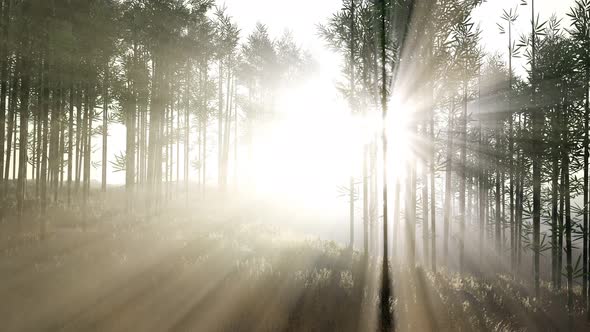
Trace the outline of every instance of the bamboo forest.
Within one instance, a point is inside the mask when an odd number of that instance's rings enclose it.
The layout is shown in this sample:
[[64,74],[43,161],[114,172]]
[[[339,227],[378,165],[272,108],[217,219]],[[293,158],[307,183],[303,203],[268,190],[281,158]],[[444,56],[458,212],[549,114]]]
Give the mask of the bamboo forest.
[[0,331],[502,331],[590,331],[590,0],[0,0]]

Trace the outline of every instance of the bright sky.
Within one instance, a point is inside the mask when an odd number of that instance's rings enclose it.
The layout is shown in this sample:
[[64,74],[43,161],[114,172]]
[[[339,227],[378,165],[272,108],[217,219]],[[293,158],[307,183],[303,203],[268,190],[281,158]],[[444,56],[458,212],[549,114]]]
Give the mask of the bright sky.
[[[242,29],[243,36],[252,30],[258,21],[268,25],[273,35],[279,35],[286,30],[291,30],[302,47],[319,56],[320,64],[324,66],[333,67],[332,57],[322,57],[328,53],[324,48],[323,42],[317,38],[316,24],[323,22],[342,7],[342,0],[300,0],[296,1],[286,0],[224,0],[229,12],[234,18]],[[501,23],[502,10],[519,7],[518,10],[520,17],[516,24],[516,36],[530,32],[531,0],[527,0],[529,6],[519,6],[522,0],[489,0],[474,12],[476,22],[481,23],[483,43],[489,51],[504,51],[506,43],[504,36],[499,35],[496,23]],[[575,2],[575,0],[535,0],[535,9],[540,15],[540,20],[546,20],[553,14],[564,18],[563,25],[569,28],[569,23],[565,16],[569,9]]]
[[[501,18],[504,10],[516,9],[519,16],[518,20],[514,24],[513,37],[517,42],[522,34],[530,34],[531,28],[531,0],[527,0],[528,6],[520,6],[521,0],[489,0],[474,12],[474,20],[479,23],[482,31],[482,43],[488,52],[499,52],[505,56],[508,51],[508,35],[500,35],[497,22],[506,27],[506,23]],[[574,4],[576,0],[535,0],[535,9],[541,21],[548,20],[554,13],[559,18],[563,18],[562,25],[563,28],[569,28],[570,23],[566,15]],[[515,69],[517,73],[521,74],[525,73],[523,67],[525,63],[523,59],[515,60]]]
[[219,3],[221,4],[225,3],[229,12],[241,28],[244,36],[248,34],[255,26],[257,22],[261,22],[269,27],[271,34],[276,35],[280,35],[283,31],[288,30],[292,31],[295,36],[303,47],[317,53],[323,49],[323,44],[317,37],[317,32],[316,25],[322,22],[332,14],[340,9],[342,2],[339,0],[300,0],[296,1],[288,0],[226,0]]

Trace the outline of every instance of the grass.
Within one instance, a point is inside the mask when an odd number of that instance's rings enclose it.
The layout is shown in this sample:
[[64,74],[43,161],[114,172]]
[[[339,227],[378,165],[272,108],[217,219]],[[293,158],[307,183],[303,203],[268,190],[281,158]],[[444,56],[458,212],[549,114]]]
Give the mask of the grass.
[[[95,205],[82,224],[80,212],[61,207],[48,210],[48,232],[44,241],[38,238],[38,217],[31,213],[20,226],[8,218],[0,226],[0,296],[3,304],[0,308],[1,330],[14,331],[46,330],[51,331],[366,331],[376,330],[379,278],[377,258],[366,260],[357,252],[352,254],[335,243],[309,239],[289,232],[271,223],[254,222],[251,213],[237,208],[227,208],[223,214],[216,205],[190,211],[179,207],[163,211],[158,218]],[[398,331],[530,331],[587,330],[580,293],[576,294],[575,312],[569,327],[564,294],[544,285],[540,301],[532,297],[528,285],[504,275],[462,276],[442,270],[436,273],[395,264],[393,268],[393,310]]]

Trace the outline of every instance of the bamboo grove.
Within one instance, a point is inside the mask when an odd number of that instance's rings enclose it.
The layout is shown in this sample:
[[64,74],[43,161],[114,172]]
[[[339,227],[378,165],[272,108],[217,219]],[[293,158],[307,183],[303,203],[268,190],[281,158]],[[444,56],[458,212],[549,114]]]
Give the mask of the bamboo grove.
[[[404,262],[437,271],[440,267],[464,274],[502,273],[529,281],[538,297],[544,280],[554,289],[566,289],[570,311],[573,306],[573,288],[579,284],[588,310],[590,252],[588,234],[589,213],[590,111],[590,0],[574,0],[567,16],[541,19],[533,0],[517,0],[498,17],[498,35],[505,45],[503,53],[486,53],[482,33],[472,16],[483,1],[467,0],[344,0],[342,9],[317,27],[319,35],[343,58],[342,80],[338,87],[362,127],[368,119],[378,119],[361,154],[361,174],[350,174],[350,248],[361,242],[364,255],[382,259],[381,300],[388,301],[391,296],[389,269]],[[201,193],[206,192],[208,174],[217,174],[216,188],[223,192],[240,177],[237,164],[249,160],[237,151],[243,143],[249,156],[255,148],[257,123],[273,115],[278,87],[313,68],[313,62],[288,33],[274,39],[262,23],[242,40],[240,29],[224,9],[211,0],[0,0],[0,193],[3,216],[38,211],[41,238],[45,232],[44,210],[53,205],[77,206],[84,214],[92,192],[91,172],[100,170],[102,196],[108,189],[108,165],[124,174],[128,209],[141,208],[156,213],[170,195],[181,192],[189,203],[189,185],[196,182]],[[388,147],[397,144],[409,145],[411,152],[400,173],[390,174]],[[121,123],[125,129],[125,152],[109,150],[109,127]],[[397,143],[388,122],[402,115],[410,120],[405,123],[406,141]],[[355,197],[362,199],[362,242],[354,235]],[[392,324],[387,302],[381,304],[385,325]],[[516,28],[522,19],[530,23],[527,29]],[[217,170],[206,169],[214,159]]]
[[[566,17],[551,16],[548,20],[542,20],[533,0],[514,1],[497,19],[498,38],[503,39],[504,51],[490,54],[483,48],[482,32],[471,15],[482,5],[480,1],[441,0],[433,1],[345,0],[341,10],[319,28],[327,44],[341,55],[344,63],[341,89],[353,112],[361,118],[409,115],[407,142],[387,141],[391,131],[376,132],[373,140],[365,144],[359,187],[364,228],[364,253],[383,253],[383,272],[387,272],[388,253],[393,252],[392,261],[427,267],[435,272],[440,266],[463,273],[503,273],[529,281],[537,297],[545,279],[553,289],[567,289],[568,308],[572,311],[574,286],[581,285],[585,308],[588,308],[588,224],[590,37],[590,1],[574,0]],[[410,144],[412,152],[403,168],[404,175],[388,179],[378,167],[387,163],[387,154],[378,155],[379,150],[387,151],[386,144]],[[376,247],[379,222],[382,226],[383,252]],[[521,19],[530,22],[527,29],[516,29]],[[388,198],[387,182],[393,183],[393,198]],[[351,180],[351,206],[356,193]],[[388,219],[388,204],[393,204],[393,213]],[[351,233],[349,246],[354,246],[354,237]],[[388,240],[393,232],[393,242],[389,247]],[[377,192],[380,183],[384,195]]]
[[[87,0],[83,1],[3,0],[1,4],[0,88],[0,148],[3,214],[15,209],[19,215],[32,206],[44,211],[50,204],[86,204],[91,194],[91,172],[100,171],[101,191],[106,192],[110,166],[117,172],[125,172],[125,184],[130,208],[137,202],[154,211],[169,194],[171,182],[188,193],[190,181],[197,182],[204,192],[209,173],[218,174],[219,188],[227,188],[229,178],[237,179],[238,145],[244,140],[252,145],[257,120],[271,115],[276,87],[303,74],[311,62],[309,55],[298,47],[289,32],[276,39],[270,36],[266,26],[261,24],[241,43],[239,28],[223,7],[210,0],[181,1],[173,0]],[[126,130],[124,152],[109,150],[109,126],[122,123]],[[219,168],[214,172],[207,169],[208,158]]]

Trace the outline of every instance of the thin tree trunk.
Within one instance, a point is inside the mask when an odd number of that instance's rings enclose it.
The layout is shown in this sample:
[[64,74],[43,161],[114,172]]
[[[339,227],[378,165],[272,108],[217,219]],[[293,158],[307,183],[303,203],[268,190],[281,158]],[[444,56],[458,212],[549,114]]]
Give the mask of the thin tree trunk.
[[[424,160],[424,164],[422,170],[422,233],[423,249],[423,253],[424,267],[428,266],[429,258],[429,243],[428,239],[429,233],[428,227],[429,223],[429,199],[428,184],[429,186],[428,177],[428,156]],[[425,120],[423,123],[423,130],[424,138],[428,136],[427,122]]]
[[38,125],[37,116],[36,117],[34,113],[33,116],[33,129],[32,136],[33,134],[31,145],[31,162],[32,169],[31,170],[32,179],[34,182],[35,178],[35,167],[36,163],[34,162],[36,157],[36,153],[35,149],[37,136],[36,137],[37,125]]
[[[562,286],[563,257],[563,239],[565,220],[565,207],[566,185],[565,181],[566,173],[566,153],[564,148],[561,152],[562,156],[561,170],[560,189],[560,214],[558,222],[558,246],[557,269],[557,289],[560,290]],[[565,143],[565,141],[562,141],[562,147]]]
[[84,136],[82,135],[85,131],[85,127],[83,124],[82,116],[83,112],[82,105],[83,92],[82,84],[79,83],[77,87],[77,95],[76,128],[76,140],[75,163],[75,188],[74,192],[77,194],[80,186],[81,176],[81,167],[83,144]]
[[[27,60],[27,54],[23,58],[23,72],[20,93],[20,123],[19,154],[17,190],[17,208],[19,219],[22,218],[24,210],[24,203],[26,195],[26,191],[28,155],[28,125],[29,113],[30,77],[30,73],[29,64]],[[42,239],[44,234],[42,233]]]
[[447,266],[449,266],[449,235],[450,224],[452,216],[451,212],[452,198],[452,179],[453,157],[453,138],[454,134],[453,127],[453,117],[455,105],[454,104],[454,97],[451,97],[451,104],[448,115],[447,140],[447,151],[446,166],[445,187],[444,212],[444,223],[443,246],[443,252]]
[[13,144],[16,145],[16,142],[13,141],[13,134],[15,130],[16,104],[16,99],[18,91],[19,76],[20,66],[20,56],[16,56],[16,61],[15,70],[12,79],[12,85],[10,93],[10,97],[8,109],[8,115],[6,151],[6,157],[4,183],[4,195],[6,196],[8,191],[9,183],[10,168]]
[[355,192],[355,188],[354,177],[350,176],[349,179],[349,194],[348,192],[349,200],[349,249],[352,250],[354,249],[354,208]]
[[231,135],[231,131],[232,111],[234,100],[233,101],[234,91],[234,80],[232,79],[231,66],[228,66],[227,71],[226,98],[226,102],[225,121],[223,133],[222,158],[222,168],[221,189],[223,193],[227,190],[228,174],[229,152],[229,148]]
[[12,179],[16,184],[17,176],[17,162],[18,158],[17,151],[18,148],[20,143],[19,140],[19,135],[20,129],[18,124],[19,122],[20,116],[19,112],[15,112],[14,116],[14,120],[13,141],[14,141],[13,148],[13,152],[12,152],[14,156],[12,164]]
[[[588,168],[588,162],[590,155],[589,149],[590,141],[589,137],[590,109],[590,54],[586,59],[585,82],[585,92],[586,96],[585,101],[585,136],[586,142],[585,146],[586,150],[585,156],[586,160],[586,171]],[[584,259],[584,263],[586,276],[585,280],[586,286],[585,301],[584,305],[586,306],[587,314],[587,320],[590,320],[590,303],[588,302],[590,299],[590,287],[588,287],[588,283],[590,280],[590,275],[588,272],[588,267],[590,256],[590,249],[588,235],[589,237],[588,228],[587,222],[584,233],[586,248],[584,251],[585,256]],[[590,204],[587,196],[584,202],[586,208],[585,215],[588,219],[588,204]],[[588,176],[585,176],[586,194],[588,194]]]
[[483,129],[482,124],[480,119],[479,127],[478,158],[479,168],[478,166],[479,186],[479,251],[480,261],[483,261],[483,256],[485,236],[486,208],[487,205],[486,200],[487,183],[486,182],[484,167],[484,162]]
[[434,129],[435,131],[434,122],[434,110],[432,107],[430,110],[430,138],[431,144],[430,167],[430,180],[431,198],[430,202],[431,206],[430,208],[431,234],[431,261],[432,271],[436,273],[437,265],[437,258],[436,235],[437,237],[436,228],[436,169],[435,165],[436,155],[435,141],[436,139]]
[[237,108],[238,103],[237,96],[238,98],[237,91],[237,83],[236,81],[234,91],[235,95],[234,116],[234,165],[233,163],[234,180],[233,178],[235,192],[237,192],[238,186],[238,106]]
[[[178,195],[180,183],[180,167],[181,163],[180,156],[180,147],[181,137],[177,134],[175,138],[176,142],[176,192]],[[181,131],[181,111],[182,107],[180,105],[180,100],[181,96],[179,96],[178,106],[177,109],[176,126],[176,130],[173,131],[176,133],[180,133]]]
[[[414,268],[416,263],[415,255],[416,239],[416,189],[416,166],[415,160],[412,156],[411,159],[408,163],[408,167],[405,192],[406,192],[405,199],[405,217],[406,237],[407,261],[411,269]],[[415,134],[415,124],[412,124],[411,132]]]
[[[204,114],[204,118],[202,128],[203,139],[202,140],[202,175],[202,190],[204,196],[206,192],[207,180],[207,167],[206,169],[207,163],[207,136],[208,118],[207,114]],[[204,112],[206,112],[205,109]]]
[[386,1],[380,1],[381,21],[380,37],[381,47],[381,102],[382,124],[382,138],[383,180],[382,188],[383,200],[383,248],[382,269],[381,288],[380,297],[381,301],[380,306],[381,311],[380,320],[380,326],[383,331],[389,331],[394,325],[389,303],[391,295],[391,289],[389,272],[388,241],[388,184],[387,171],[388,165],[387,160],[387,150],[388,146],[387,129],[388,94],[387,63],[387,41],[386,18],[387,12]]
[[58,157],[59,187],[61,189],[63,189],[64,175],[64,171],[65,139],[65,109],[64,88],[62,82],[62,86],[60,90],[60,109],[59,130],[60,134],[59,135],[60,138],[59,142]]
[[[36,115],[37,121],[36,134],[37,138],[36,143],[36,158],[35,160],[37,165],[36,167],[35,196],[38,201],[40,198],[40,191],[41,183],[40,179],[42,164],[42,136],[43,130],[42,126],[43,124],[42,119],[43,115],[43,66],[39,66],[38,79],[38,89],[37,93],[38,97],[38,102]],[[43,59],[40,57],[40,63]]]
[[[349,79],[350,97],[350,104],[351,112],[355,113],[355,68],[354,64],[355,54],[355,8],[356,4],[354,0],[350,0],[350,28],[349,51],[349,67],[350,75]],[[351,174],[349,182],[349,217],[350,227],[349,234],[350,238],[349,243],[351,253],[354,249],[354,199],[355,193],[354,182],[354,178]],[[387,236],[386,232],[383,236]]]
[[48,170],[49,161],[48,161],[49,127],[49,78],[49,70],[46,58],[43,64],[43,89],[42,117],[43,131],[42,136],[43,138],[41,152],[41,177],[40,181],[41,185],[41,201],[42,211],[45,212],[47,205],[47,192]]
[[130,101],[125,113],[126,117],[126,161],[125,170],[126,174],[125,190],[126,188],[128,203],[128,208],[132,209],[132,199],[134,191],[136,174],[135,173],[136,167],[135,163],[136,159],[136,128],[137,102],[136,82],[132,82],[129,87],[130,93]]
[[535,1],[531,0],[532,14],[532,18],[531,22],[532,26],[531,73],[532,91],[532,100],[533,104],[532,111],[532,131],[534,143],[532,163],[533,173],[533,248],[534,257],[533,259],[534,271],[534,284],[535,294],[537,298],[540,296],[540,237],[541,211],[541,152],[539,147],[542,139],[542,135],[541,131],[543,126],[543,119],[539,109],[536,104],[536,52],[536,38],[535,7]]
[[4,177],[5,147],[6,135],[5,137],[6,129],[6,113],[7,107],[6,102],[6,98],[8,94],[9,81],[10,77],[9,70],[8,34],[10,27],[10,10],[11,0],[4,0],[1,19],[2,35],[0,49],[0,183],[4,182]]
[[[495,249],[498,260],[498,262],[501,262],[502,252],[502,205],[502,197],[503,187],[501,167],[502,167],[502,163],[498,155],[498,159],[496,163],[495,180]],[[502,149],[501,135],[502,121],[498,119],[497,123],[496,134],[496,150],[499,154]]]
[[559,176],[559,152],[560,148],[559,144],[559,128],[557,118],[560,114],[556,114],[553,118],[552,131],[553,131],[552,158],[552,170],[551,203],[552,208],[551,219],[551,225],[552,267],[552,283],[555,288],[557,281],[557,275],[559,272],[557,268],[558,244],[558,206]]
[[466,211],[466,166],[467,158],[466,160],[467,148],[467,83],[464,83],[463,90],[463,107],[461,119],[461,136],[460,141],[461,147],[460,152],[459,179],[459,208],[460,212],[459,219],[460,226],[459,247],[459,269],[462,274],[464,271],[464,239],[465,235]]
[[61,122],[62,122],[61,118],[63,111],[63,85],[61,81],[58,84],[56,108],[56,138],[54,150],[55,151],[54,160],[54,185],[53,190],[54,202],[57,203],[59,195],[59,188],[61,176],[60,177],[61,171],[62,143],[63,138],[62,133],[63,132]]
[[512,24],[511,17],[508,21],[509,33],[509,43],[508,47],[509,53],[509,90],[508,95],[509,139],[509,154],[508,158],[509,162],[509,183],[510,217],[509,221],[511,238],[510,242],[511,264],[512,271],[516,270],[516,250],[515,252],[516,240],[515,234],[516,229],[515,225],[514,188],[514,136],[512,108],[512,94],[513,80],[512,63],[513,53],[512,30]]
[[[565,224],[566,246],[565,250],[566,254],[566,263],[567,285],[567,302],[569,315],[573,315],[573,291],[574,283],[573,285],[572,246],[572,229],[571,212],[570,185],[569,162],[569,154],[564,158],[565,164],[564,163],[565,175]],[[564,137],[566,145],[568,142],[568,135],[566,129]],[[535,266],[535,273],[538,273],[538,266]],[[567,125],[567,113],[564,125]],[[564,153],[568,154],[567,149]],[[536,274],[535,277],[539,277]]]
[[72,173],[73,169],[73,145],[74,117],[74,84],[72,83],[70,84],[69,105],[68,128],[68,165],[67,174],[68,172],[67,181],[67,205],[70,206],[71,204],[72,183],[73,175]]
[[90,168],[91,140],[91,131],[92,125],[90,105],[89,106],[90,98],[90,85],[87,81],[84,97],[84,109],[82,129],[82,141],[80,145],[84,149],[81,153],[81,158],[80,165],[83,169],[82,188],[82,220],[84,229],[88,223],[87,216],[88,211],[87,207],[89,194]]
[[218,67],[218,109],[218,169],[218,187],[222,185],[222,151],[223,141],[222,143],[223,135],[223,101],[223,65],[222,60],[220,57]]
[[190,156],[190,152],[189,148],[191,131],[190,116],[190,98],[189,94],[190,92],[189,88],[191,80],[191,73],[190,75],[191,67],[188,63],[186,71],[185,93],[185,97],[184,130],[185,138],[184,145],[184,171],[185,193],[187,206],[189,201],[189,178]]
[[363,183],[362,181],[363,189],[363,231],[364,249],[363,253],[367,259],[369,255],[369,238],[368,234],[369,230],[369,200],[368,193],[369,195],[368,180],[369,182],[368,173],[368,153],[369,145],[365,144],[363,148]]
[[109,62],[107,58],[104,69],[103,95],[102,130],[102,164],[101,189],[103,193],[107,191],[107,159],[108,153],[107,149],[108,139],[108,118],[109,96]]
[[[590,108],[589,104],[590,94],[589,90],[590,70],[590,60],[588,60],[586,71],[585,84],[585,96],[584,119],[584,162],[583,197],[583,246],[582,250],[583,260],[582,264],[583,268],[582,295],[584,305],[588,311],[588,317],[590,320],[590,308],[588,305],[588,224],[589,212],[588,208],[589,200],[589,168],[590,146],[589,129],[590,131]],[[564,127],[569,124],[564,123]]]

